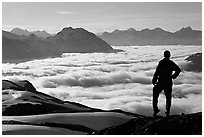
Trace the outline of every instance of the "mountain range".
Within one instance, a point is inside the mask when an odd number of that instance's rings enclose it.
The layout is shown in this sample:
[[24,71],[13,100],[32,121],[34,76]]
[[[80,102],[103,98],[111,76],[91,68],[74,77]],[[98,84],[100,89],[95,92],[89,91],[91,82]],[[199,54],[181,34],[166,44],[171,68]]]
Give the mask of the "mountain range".
[[15,28],[10,31],[10,32],[14,34],[28,36],[31,34],[34,34],[38,37],[45,38],[51,36],[53,35],[45,31],[41,31],[39,30],[35,31],[31,31],[31,32],[27,30],[24,30],[20,28]]
[[114,51],[110,45],[116,46],[145,45],[202,45],[202,31],[194,30],[190,27],[183,28],[173,33],[164,30],[160,28],[151,29],[145,29],[138,31],[133,28],[126,30],[116,30],[110,33],[105,32],[100,35],[96,36],[95,34],[88,31],[82,28],[76,28],[68,27],[63,29],[55,35],[52,35],[44,31],[35,31],[31,32],[19,28],[15,28],[10,32],[6,31],[2,31],[2,56],[3,62],[19,62],[33,59],[37,59],[49,57],[54,57],[59,56],[63,53],[76,52],[80,53],[93,52],[110,52]]
[[134,30],[136,29],[132,28],[125,30],[119,30],[117,29],[110,33],[109,32],[105,32],[98,36],[109,44],[113,46],[123,46],[138,45],[136,46],[145,45],[202,45],[202,31],[194,30],[190,27],[185,27],[187,28],[183,28],[173,33],[171,32],[166,31],[160,28],[156,28],[151,30],[149,29],[144,29],[140,31]]
[[2,31],[2,56],[3,62],[11,62],[22,61],[26,60],[43,58],[50,57],[54,57],[59,56],[63,53],[76,52],[80,53],[84,52],[108,52],[114,49],[107,43],[101,39],[99,38],[94,34],[82,28],[76,28],[68,27],[63,29],[55,35],[43,39],[39,37],[38,37],[34,34],[30,34],[29,36],[23,35],[17,35],[10,32],[4,31]]

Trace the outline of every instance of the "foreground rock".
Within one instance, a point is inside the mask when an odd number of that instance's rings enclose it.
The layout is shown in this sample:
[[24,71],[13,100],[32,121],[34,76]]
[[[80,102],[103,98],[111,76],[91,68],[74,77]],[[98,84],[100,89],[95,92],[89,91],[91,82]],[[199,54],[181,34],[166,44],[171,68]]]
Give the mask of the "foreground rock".
[[14,82],[6,80],[3,80],[2,83],[2,129],[2,134],[11,135],[61,135],[63,134],[70,135],[101,134],[105,135],[109,134],[114,135],[131,135],[135,134],[139,135],[148,134],[159,134],[163,135],[174,134],[202,134],[202,113],[175,115],[167,117],[148,117],[136,114],[126,112],[119,110],[105,111],[98,109],[88,107],[78,103],[60,100],[56,98],[43,93],[37,91],[33,85],[28,81],[18,81]]
[[112,127],[108,128],[94,134],[103,135],[201,135],[202,133],[202,113],[200,112],[201,113],[189,114],[185,115],[185,114],[166,117],[157,117],[155,118],[151,117],[137,118],[133,119],[126,123],[115,127]]
[[2,90],[3,88],[2,95],[2,102],[3,100],[2,109],[2,115],[5,116],[13,116],[32,115],[43,114],[69,112],[98,111],[100,110],[96,109],[90,108],[89,107],[76,103],[73,102],[63,101],[48,95],[37,91],[31,83],[27,81],[23,81],[13,82],[5,80],[3,80],[2,83]]
[[3,80],[2,83],[2,125],[2,134],[11,135],[66,135],[79,135],[92,134],[101,130],[108,127],[120,125],[128,121],[138,115],[132,115],[129,113],[126,114],[121,111],[104,111],[99,109],[91,108],[75,102],[63,101],[43,93],[37,91],[33,85],[28,81],[18,81],[14,82],[6,80]]

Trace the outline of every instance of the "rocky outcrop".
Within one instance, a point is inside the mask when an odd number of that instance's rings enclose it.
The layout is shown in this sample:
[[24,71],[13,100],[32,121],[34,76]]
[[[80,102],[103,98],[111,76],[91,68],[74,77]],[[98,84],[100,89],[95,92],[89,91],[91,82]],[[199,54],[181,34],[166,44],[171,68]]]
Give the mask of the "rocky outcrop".
[[202,53],[195,53],[197,54],[193,54],[186,58],[185,60],[189,62],[188,63],[185,67],[184,70],[188,71],[201,72],[202,72]]
[[127,30],[116,30],[110,33],[106,32],[99,36],[101,38],[111,45],[116,46],[131,46],[138,45],[136,46],[145,45],[202,45],[202,31],[192,30],[192,28],[191,27],[187,27],[179,30],[174,33],[166,31],[160,28],[156,28],[151,30],[149,29],[144,29],[140,31],[134,30],[136,29],[131,28]]
[[17,90],[29,91],[33,92],[37,92],[35,88],[29,81],[25,80],[14,82],[7,80],[3,80],[2,83],[2,90],[10,89]]
[[69,112],[73,112],[94,111],[100,111],[97,109],[93,109],[83,105],[76,103],[67,101],[63,101],[56,98],[40,92],[36,91],[35,87],[28,81],[24,80],[25,81],[20,81],[14,82],[6,80],[2,80],[2,101],[3,99],[2,106],[2,115],[5,116],[35,115],[40,114],[56,113]]
[[189,114],[185,115],[185,114],[178,115],[174,115],[167,117],[141,117],[133,119],[126,123],[115,127],[110,127],[108,128],[95,133],[93,134],[102,135],[201,135],[202,133],[202,113],[200,112],[201,113]]

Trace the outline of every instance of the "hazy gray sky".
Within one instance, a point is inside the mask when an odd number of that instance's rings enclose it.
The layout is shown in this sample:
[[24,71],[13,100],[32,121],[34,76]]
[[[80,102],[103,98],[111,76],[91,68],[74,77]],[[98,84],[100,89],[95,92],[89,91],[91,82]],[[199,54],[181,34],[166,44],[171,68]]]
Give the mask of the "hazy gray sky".
[[193,2],[183,3],[174,2],[168,3],[167,2],[161,3],[156,2],[152,3],[148,2],[143,3],[139,2],[109,2],[105,3],[101,2],[92,3],[88,2],[75,2],[77,3],[70,2],[62,3],[50,2],[46,2],[30,3],[20,2],[16,3],[12,2],[7,3],[3,2],[2,7],[2,30],[10,30],[15,27],[20,27],[24,29],[33,30],[39,29],[41,30],[45,30],[51,33],[55,33],[59,31],[64,27],[82,27],[92,32],[96,32],[111,31],[115,29],[127,29],[131,27],[140,30],[146,28],[152,29],[158,27],[168,31],[172,31],[173,32],[184,27],[190,26],[194,29],[201,30],[202,28],[202,2],[192,3]]

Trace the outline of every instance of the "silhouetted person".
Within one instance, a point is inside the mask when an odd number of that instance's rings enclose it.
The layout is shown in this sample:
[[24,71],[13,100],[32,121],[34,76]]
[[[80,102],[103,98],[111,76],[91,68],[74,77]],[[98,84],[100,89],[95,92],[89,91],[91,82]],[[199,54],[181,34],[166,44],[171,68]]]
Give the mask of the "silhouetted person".
[[171,105],[172,93],[172,88],[173,84],[172,79],[176,79],[179,74],[180,74],[181,70],[172,60],[170,60],[171,53],[167,49],[164,53],[164,59],[160,60],[155,72],[152,81],[153,86],[154,84],[153,91],[153,108],[154,112],[153,116],[156,116],[157,114],[160,110],[159,110],[157,105],[158,101],[159,94],[164,90],[164,91],[166,98],[166,116],[169,116],[170,112]]

